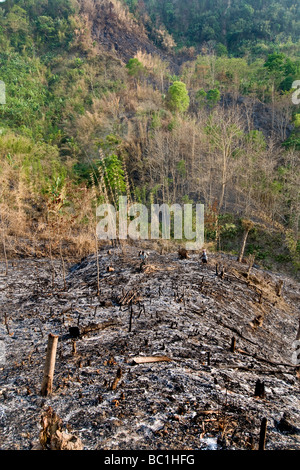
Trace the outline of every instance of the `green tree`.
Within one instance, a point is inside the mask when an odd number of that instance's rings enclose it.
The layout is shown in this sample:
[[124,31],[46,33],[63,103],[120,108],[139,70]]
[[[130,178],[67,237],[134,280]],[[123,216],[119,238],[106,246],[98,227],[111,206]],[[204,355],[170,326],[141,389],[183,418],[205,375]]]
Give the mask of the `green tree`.
[[196,98],[199,103],[199,106],[203,107],[205,104],[207,96],[207,94],[203,88],[202,88],[198,90],[196,94]]
[[120,195],[126,191],[126,184],[125,179],[124,170],[121,159],[115,154],[111,154],[103,159],[100,163],[100,168],[98,169],[103,171],[104,179],[107,190],[111,193],[112,197],[114,198]]
[[7,31],[8,29],[10,40],[12,45],[18,49],[22,49],[32,45],[32,38],[30,34],[30,24],[28,19],[27,12],[22,8],[17,5],[14,5],[7,14],[6,19]]
[[185,83],[179,81],[175,81],[169,88],[168,93],[167,100],[169,108],[173,111],[183,113],[188,109],[190,101],[187,89]]
[[265,69],[268,71],[269,76],[273,79],[275,84],[280,90],[285,91],[290,91],[293,81],[296,79],[299,72],[299,61],[294,61],[283,53],[274,53],[270,54],[264,64]]
[[206,96],[208,104],[210,107],[214,107],[220,100],[221,95],[219,90],[215,88],[216,89],[212,89],[207,92],[207,96]]
[[131,58],[128,62],[126,66],[127,71],[128,69],[128,74],[133,77],[138,79],[141,78],[142,75],[145,74],[146,70],[142,63],[136,58]]

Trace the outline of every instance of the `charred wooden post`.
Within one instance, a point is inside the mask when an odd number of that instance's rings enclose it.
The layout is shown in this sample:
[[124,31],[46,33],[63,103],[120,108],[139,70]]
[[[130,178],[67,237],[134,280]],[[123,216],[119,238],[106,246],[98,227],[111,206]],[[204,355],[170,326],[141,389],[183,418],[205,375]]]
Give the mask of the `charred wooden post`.
[[218,263],[216,263],[216,275],[217,277],[219,275],[218,271],[218,267],[219,267]]
[[265,398],[265,391],[264,382],[262,382],[258,379],[256,383],[254,396],[257,397],[261,398]]
[[265,450],[266,437],[267,429],[267,419],[265,418],[263,418],[261,424],[260,432],[259,445],[259,450]]
[[283,282],[281,279],[277,284],[276,287],[276,295],[279,297],[281,297],[282,294]]
[[80,336],[80,331],[78,327],[69,327],[69,333],[71,338],[74,339],[79,338]]
[[232,337],[230,350],[233,354],[235,352],[236,344],[236,338],[234,337]]
[[222,280],[224,278],[225,274],[225,266],[222,266],[221,273],[220,271],[220,276],[219,276]]
[[133,331],[132,330],[132,323],[133,311],[132,302],[130,305],[130,310],[129,325],[129,332]]
[[117,374],[112,384],[111,389],[111,390],[115,390],[117,387],[118,383],[122,377],[122,371],[120,367],[117,372]]
[[41,396],[47,396],[52,394],[52,388],[54,372],[55,367],[56,355],[58,340],[58,336],[50,333],[48,338],[48,342],[46,359],[44,372],[44,376],[41,389]]
[[207,355],[207,364],[209,367],[210,363],[210,353],[208,350]]

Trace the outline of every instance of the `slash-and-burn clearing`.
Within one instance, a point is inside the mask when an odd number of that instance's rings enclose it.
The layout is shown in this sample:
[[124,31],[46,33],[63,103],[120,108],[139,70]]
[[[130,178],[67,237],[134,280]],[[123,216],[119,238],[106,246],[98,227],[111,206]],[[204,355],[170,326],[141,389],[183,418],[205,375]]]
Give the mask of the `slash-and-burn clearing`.
[[[259,449],[261,423],[266,419],[265,450],[300,449],[299,390],[299,370],[295,364],[295,343],[299,326],[299,285],[291,278],[247,266],[226,255],[210,255],[208,265],[202,265],[199,253],[192,253],[184,260],[176,253],[161,253],[151,250],[146,264],[141,267],[137,246],[106,247],[76,264],[44,259],[26,259],[9,261],[7,275],[3,266],[0,277],[1,339],[0,413],[1,449],[59,448],[61,437],[66,448],[81,448],[85,450],[202,449]],[[44,397],[41,393],[49,334],[58,336],[52,392]],[[55,442],[47,434],[47,424],[55,419]]]

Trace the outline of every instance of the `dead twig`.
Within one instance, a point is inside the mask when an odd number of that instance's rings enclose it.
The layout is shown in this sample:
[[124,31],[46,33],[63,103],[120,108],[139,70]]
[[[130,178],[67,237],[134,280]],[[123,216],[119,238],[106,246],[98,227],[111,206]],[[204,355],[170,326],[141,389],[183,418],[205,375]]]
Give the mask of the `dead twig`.
[[4,228],[2,231],[2,241],[4,256],[6,269],[5,272],[6,277],[8,274],[8,262],[6,248],[6,244],[5,239]]
[[8,319],[7,314],[8,313],[4,312],[4,322],[8,335],[11,336],[11,335],[8,324]]
[[63,279],[64,285],[64,290],[66,290],[66,285],[65,268],[65,264],[62,252],[62,245],[60,242],[60,256],[62,268]]

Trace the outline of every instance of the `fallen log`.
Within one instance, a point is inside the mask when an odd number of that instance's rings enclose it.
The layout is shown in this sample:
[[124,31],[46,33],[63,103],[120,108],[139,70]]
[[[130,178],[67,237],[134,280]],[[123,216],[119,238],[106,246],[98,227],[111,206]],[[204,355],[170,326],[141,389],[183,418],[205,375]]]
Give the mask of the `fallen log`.
[[169,362],[173,360],[166,356],[138,356],[140,357],[136,357],[132,358],[132,362],[135,364],[153,363],[158,362]]
[[292,364],[286,363],[281,363],[270,360],[262,357],[255,354],[252,354],[248,352],[238,348],[235,350],[240,353],[248,356],[260,362],[263,362],[273,366],[281,366],[295,368],[296,366]]
[[98,331],[102,330],[109,327],[118,325],[119,324],[117,321],[113,320],[109,320],[107,321],[102,323],[96,324],[98,323],[92,323],[85,327],[81,329],[80,335],[81,337],[91,332]]

